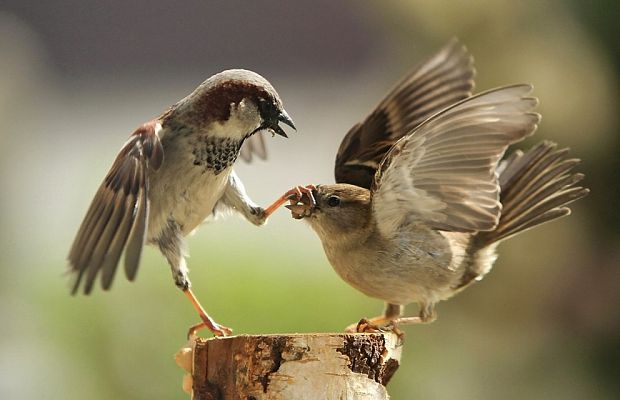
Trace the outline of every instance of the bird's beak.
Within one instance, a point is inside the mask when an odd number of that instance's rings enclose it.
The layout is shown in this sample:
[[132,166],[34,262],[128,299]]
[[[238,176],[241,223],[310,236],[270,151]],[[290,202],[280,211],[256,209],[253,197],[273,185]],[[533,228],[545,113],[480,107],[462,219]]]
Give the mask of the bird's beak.
[[288,138],[287,134],[284,131],[278,124],[278,122],[281,122],[296,130],[295,124],[291,118],[285,110],[282,110],[277,117],[277,121],[268,127],[272,130],[277,134],[286,138]]
[[278,120],[283,123],[287,125],[293,129],[296,130],[295,124],[291,118],[285,110],[282,110],[278,117]]
[[293,218],[296,219],[301,219],[307,216],[311,215],[312,212],[307,205],[303,204],[288,204],[290,205],[285,205],[286,208],[290,210]]
[[268,130],[273,134],[271,135],[277,134],[286,138],[288,138],[287,134],[284,131],[279,125],[279,122],[282,122],[287,125],[296,130],[295,124],[291,118],[285,110],[282,110],[278,115],[265,120],[262,125],[252,132],[253,134],[261,130]]

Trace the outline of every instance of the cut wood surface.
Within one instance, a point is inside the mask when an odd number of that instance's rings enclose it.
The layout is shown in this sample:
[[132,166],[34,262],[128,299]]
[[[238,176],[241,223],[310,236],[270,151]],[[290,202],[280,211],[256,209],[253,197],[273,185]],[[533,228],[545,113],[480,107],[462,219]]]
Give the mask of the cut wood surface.
[[397,335],[391,333],[335,334],[303,334],[236,336],[224,338],[198,339],[194,341],[191,362],[191,381],[185,384],[192,389],[192,399],[205,400],[322,399],[389,399],[388,393],[385,387],[399,366],[401,351],[401,344]]

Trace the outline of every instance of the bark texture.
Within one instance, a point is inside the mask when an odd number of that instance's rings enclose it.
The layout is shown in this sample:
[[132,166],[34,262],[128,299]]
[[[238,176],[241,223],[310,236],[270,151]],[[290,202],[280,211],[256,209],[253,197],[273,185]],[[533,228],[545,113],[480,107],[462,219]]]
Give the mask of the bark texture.
[[192,388],[194,400],[242,400],[327,399],[388,399],[386,385],[399,366],[401,349],[398,337],[392,333],[370,333],[366,334],[310,334],[235,336],[225,338],[197,339],[194,346],[192,366]]

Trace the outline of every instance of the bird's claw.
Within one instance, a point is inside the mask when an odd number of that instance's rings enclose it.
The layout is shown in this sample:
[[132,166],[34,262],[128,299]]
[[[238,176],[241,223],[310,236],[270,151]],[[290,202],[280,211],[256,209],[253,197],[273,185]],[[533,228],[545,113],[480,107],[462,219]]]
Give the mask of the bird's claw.
[[312,192],[317,190],[314,185],[310,185],[304,186],[298,185],[285,193],[284,196],[288,200],[296,202],[296,203],[301,201],[305,198],[312,206],[316,206],[316,202]]
[[357,324],[353,324],[346,328],[346,331],[352,333],[382,333],[386,332],[385,326],[373,323],[368,318],[362,318]]
[[221,325],[211,320],[210,322],[204,321],[194,325],[190,327],[187,334],[187,338],[190,339],[196,336],[198,331],[205,328],[209,329],[216,337],[222,337],[231,336],[233,332],[231,328]]
[[398,322],[395,320],[390,320],[385,324],[377,324],[366,318],[362,318],[357,324],[353,324],[349,326],[345,329],[345,332],[350,333],[385,333],[390,332],[396,334],[400,344],[404,339],[405,333],[400,329],[398,327]]
[[290,204],[285,206],[287,209],[291,210],[293,218],[298,219],[309,216],[316,206],[316,200],[313,193],[317,188],[313,185],[308,185],[306,186],[298,186],[288,191],[285,195],[290,202]]

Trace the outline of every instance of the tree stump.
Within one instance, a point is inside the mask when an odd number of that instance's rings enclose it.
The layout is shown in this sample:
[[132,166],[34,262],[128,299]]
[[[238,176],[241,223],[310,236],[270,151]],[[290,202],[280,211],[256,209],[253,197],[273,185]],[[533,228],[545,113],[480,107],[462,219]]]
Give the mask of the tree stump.
[[221,400],[348,399],[378,400],[389,398],[385,386],[398,368],[401,354],[401,344],[397,335],[390,333],[333,334],[253,335],[206,339],[197,339],[194,343],[191,360],[192,400]]

